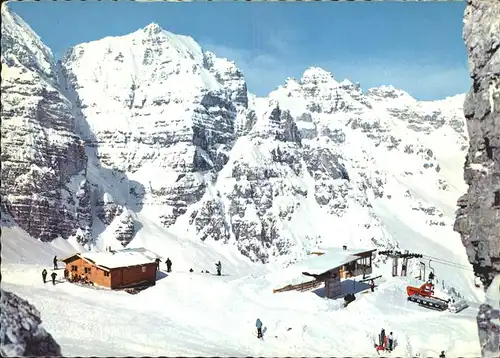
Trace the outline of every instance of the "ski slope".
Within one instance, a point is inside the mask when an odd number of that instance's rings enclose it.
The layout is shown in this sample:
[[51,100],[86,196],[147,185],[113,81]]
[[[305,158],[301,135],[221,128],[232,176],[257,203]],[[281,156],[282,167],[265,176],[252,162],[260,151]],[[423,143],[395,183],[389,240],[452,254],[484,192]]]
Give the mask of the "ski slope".
[[[70,356],[143,356],[147,355],[190,356],[372,356],[376,353],[371,339],[384,327],[387,333],[393,331],[398,345],[391,356],[405,357],[416,356],[436,356],[444,349],[448,356],[476,357],[480,355],[476,324],[478,291],[461,280],[455,281],[463,296],[468,296],[471,307],[457,314],[427,310],[407,301],[405,290],[406,284],[421,285],[415,278],[393,278],[388,275],[389,267],[379,262],[372,275],[384,274],[374,293],[364,292],[356,295],[357,299],[346,308],[341,308],[342,300],[325,299],[313,292],[289,292],[274,294],[272,290],[285,285],[287,278],[300,277],[300,272],[309,267],[306,260],[285,268],[274,265],[258,265],[232,253],[230,249],[188,241],[181,242],[158,226],[147,225],[141,241],[150,250],[161,249],[160,243],[167,243],[162,255],[168,254],[173,262],[173,273],[163,273],[155,286],[134,295],[119,291],[82,287],[67,282],[43,284],[40,273],[43,267],[50,269],[53,255],[61,257],[79,248],[66,242],[41,243],[31,238],[22,230],[14,226],[2,227],[2,288],[13,292],[28,300],[40,310],[44,326],[62,347],[63,354]],[[260,318],[264,325],[264,341],[257,340],[254,333],[255,318]],[[223,277],[213,275],[215,257],[223,261]],[[213,274],[199,273],[207,268]],[[351,285],[352,281],[345,281],[343,285]],[[366,286],[357,283],[358,290]],[[455,277],[462,277],[455,269]],[[448,281],[455,284],[451,276]],[[189,273],[191,266],[195,272]]]

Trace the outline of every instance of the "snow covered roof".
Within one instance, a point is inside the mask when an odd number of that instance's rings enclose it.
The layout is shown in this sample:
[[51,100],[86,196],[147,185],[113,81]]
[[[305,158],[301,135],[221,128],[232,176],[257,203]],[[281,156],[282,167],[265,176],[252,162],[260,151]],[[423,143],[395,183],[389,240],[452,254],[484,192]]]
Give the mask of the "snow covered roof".
[[152,251],[142,247],[138,247],[140,248],[126,248],[119,251],[126,252],[135,252],[143,254],[145,256],[153,261],[158,258],[162,259],[161,258],[161,256]]
[[352,250],[332,249],[319,256],[312,257],[304,262],[304,266],[306,266],[308,270],[318,271],[318,273],[323,273],[329,270],[342,266],[346,264],[357,260],[360,258],[359,254],[371,251],[375,251],[375,249],[360,249]]
[[140,248],[138,249],[127,249],[110,252],[88,252],[75,254],[64,259],[61,261],[66,261],[74,256],[78,256],[94,263],[95,265],[110,269],[121,267],[126,267],[142,265],[153,263],[158,256],[150,251],[145,249]]

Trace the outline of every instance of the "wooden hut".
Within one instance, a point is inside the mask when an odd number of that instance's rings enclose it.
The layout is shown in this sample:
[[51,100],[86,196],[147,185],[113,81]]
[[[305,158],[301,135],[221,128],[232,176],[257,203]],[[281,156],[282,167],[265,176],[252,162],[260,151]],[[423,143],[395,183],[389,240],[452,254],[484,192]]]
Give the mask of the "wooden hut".
[[358,250],[348,250],[345,247],[341,250],[333,250],[322,253],[313,259],[307,260],[304,264],[311,271],[319,271],[319,274],[304,272],[301,273],[306,276],[314,277],[314,280],[308,281],[293,285],[288,285],[279,289],[273,290],[274,293],[294,290],[301,291],[306,291],[320,287],[324,282],[324,296],[330,298],[336,298],[343,295],[341,281],[341,279],[363,275],[368,275],[372,273],[372,256],[376,249]]
[[[377,249],[367,249],[365,250],[356,250],[348,251],[354,259],[342,265],[339,269],[339,273],[341,278],[346,278],[353,277],[361,275],[368,275],[372,273],[372,260],[373,254]],[[343,250],[347,252],[347,249]]]
[[69,273],[70,278],[79,277],[95,285],[116,289],[135,287],[144,285],[145,286],[155,285],[157,269],[156,262],[150,257],[140,252],[131,250],[119,250],[116,251],[76,253],[61,260],[66,264],[66,268]]

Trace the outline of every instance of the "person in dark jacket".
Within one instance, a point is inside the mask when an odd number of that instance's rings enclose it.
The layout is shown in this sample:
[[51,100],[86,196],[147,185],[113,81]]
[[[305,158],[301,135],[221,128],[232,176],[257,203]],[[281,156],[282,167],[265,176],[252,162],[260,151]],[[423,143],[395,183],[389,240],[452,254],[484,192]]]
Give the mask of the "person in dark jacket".
[[371,279],[370,282],[370,286],[371,292],[375,292],[374,291],[375,284],[373,279]]
[[42,274],[43,282],[46,283],[47,274],[47,270],[45,268],[42,272]]
[[258,317],[256,321],[257,334],[257,338],[261,338],[263,337],[262,334],[262,323],[260,319]]
[[52,272],[51,276],[53,285],[55,285],[55,281],[57,274],[58,273]]
[[219,260],[215,265],[216,267],[218,277],[219,276],[221,276],[221,263]]
[[445,352],[443,351],[441,351],[441,355],[440,353],[439,358],[445,358],[446,356],[445,357]]
[[385,333],[385,329],[382,328],[381,332],[379,336],[379,341],[380,345],[382,345],[383,347],[384,343]]
[[167,268],[167,272],[171,272],[172,264],[171,260],[168,257],[166,261],[166,263],[165,261]]
[[160,269],[160,264],[161,260],[158,258],[155,259],[156,264],[156,268],[158,272]]
[[54,256],[53,262],[54,268],[54,270],[57,270],[58,269],[57,260],[58,262],[57,257],[58,256]]

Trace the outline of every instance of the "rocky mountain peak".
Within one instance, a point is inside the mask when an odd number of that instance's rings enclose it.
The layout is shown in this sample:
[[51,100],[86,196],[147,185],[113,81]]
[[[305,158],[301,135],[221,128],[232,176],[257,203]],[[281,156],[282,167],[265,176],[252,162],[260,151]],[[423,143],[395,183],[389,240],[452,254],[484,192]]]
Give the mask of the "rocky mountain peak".
[[316,85],[321,84],[337,84],[333,77],[331,73],[319,67],[310,67],[305,70],[300,81],[301,84],[312,84]]
[[408,99],[413,99],[408,93],[402,90],[398,89],[391,85],[384,85],[372,88],[367,90],[366,94],[374,99],[378,101],[399,99],[403,98]]
[[1,6],[1,48],[2,64],[10,67],[14,67],[20,65],[50,81],[54,86],[55,80],[53,71],[54,67],[53,54],[49,48],[45,46],[39,36],[16,14],[9,10],[5,1]]
[[163,31],[164,31],[161,26],[157,23],[155,22],[150,23],[150,24],[143,28],[144,33],[145,33],[150,36],[152,36],[160,33]]

